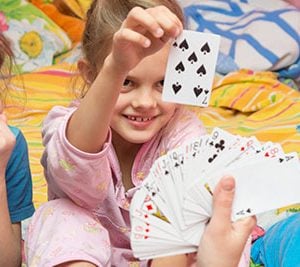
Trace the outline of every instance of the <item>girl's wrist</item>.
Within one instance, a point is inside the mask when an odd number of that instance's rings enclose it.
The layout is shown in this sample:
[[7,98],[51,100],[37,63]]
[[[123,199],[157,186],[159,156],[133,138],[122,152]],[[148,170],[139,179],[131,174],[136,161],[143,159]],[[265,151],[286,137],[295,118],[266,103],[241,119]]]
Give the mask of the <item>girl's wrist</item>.
[[104,63],[102,69],[105,68],[106,68],[111,72],[109,73],[113,74],[117,76],[113,78],[120,77],[122,77],[122,79],[125,79],[128,73],[128,70],[125,69],[116,62],[112,54],[109,54],[104,61]]

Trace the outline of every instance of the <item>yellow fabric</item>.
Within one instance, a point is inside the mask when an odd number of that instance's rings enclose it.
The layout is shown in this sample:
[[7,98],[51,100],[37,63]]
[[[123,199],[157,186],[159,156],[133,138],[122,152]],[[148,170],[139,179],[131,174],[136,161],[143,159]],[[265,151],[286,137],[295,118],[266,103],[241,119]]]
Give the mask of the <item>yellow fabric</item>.
[[92,1],[90,0],[77,0],[80,5],[81,6],[84,13],[86,13],[88,9],[91,4]]
[[45,116],[52,107],[56,105],[67,105],[73,97],[72,91],[70,89],[71,66],[66,64],[62,64],[41,69],[36,72],[21,75],[21,77],[15,77],[11,80],[11,84],[8,96],[6,100],[6,111],[9,120],[9,124],[19,127],[22,131],[28,143],[29,151],[29,158],[33,181],[33,199],[36,207],[47,200],[47,188],[43,173],[43,170],[40,164],[40,159],[42,154],[43,148],[41,140],[41,128],[42,122]]
[[231,132],[245,136],[255,135],[261,141],[271,141],[281,143],[286,152],[296,151],[300,154],[300,93],[281,83],[277,80],[276,75],[270,72],[259,72],[255,73],[247,70],[239,70],[241,71],[229,74],[215,84],[210,101],[210,107],[206,108],[191,107],[197,113],[199,117],[210,130],[216,126],[226,129]]

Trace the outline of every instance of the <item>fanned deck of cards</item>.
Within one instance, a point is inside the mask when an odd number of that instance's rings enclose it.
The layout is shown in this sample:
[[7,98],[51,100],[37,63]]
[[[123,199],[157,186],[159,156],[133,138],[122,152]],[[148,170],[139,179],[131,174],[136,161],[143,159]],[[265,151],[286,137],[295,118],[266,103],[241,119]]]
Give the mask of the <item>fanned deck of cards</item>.
[[261,143],[254,137],[243,137],[232,134],[216,127],[211,134],[202,136],[170,151],[165,155],[157,159],[152,166],[148,175],[133,197],[130,208],[131,227],[131,245],[135,256],[141,259],[146,259],[192,252],[196,251],[203,231],[212,213],[212,193],[219,180],[225,175],[230,175],[234,176],[236,183],[235,195],[232,212],[232,221],[245,217],[258,214],[300,202],[300,165],[297,153],[285,154],[279,144],[270,142]]

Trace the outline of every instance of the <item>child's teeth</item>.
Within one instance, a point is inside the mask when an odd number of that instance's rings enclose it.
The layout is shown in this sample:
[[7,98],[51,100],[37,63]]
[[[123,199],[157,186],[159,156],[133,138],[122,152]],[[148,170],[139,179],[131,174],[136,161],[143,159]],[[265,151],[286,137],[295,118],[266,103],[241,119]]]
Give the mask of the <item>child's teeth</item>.
[[152,118],[144,118],[140,117],[128,116],[129,119],[134,121],[143,122],[148,121]]

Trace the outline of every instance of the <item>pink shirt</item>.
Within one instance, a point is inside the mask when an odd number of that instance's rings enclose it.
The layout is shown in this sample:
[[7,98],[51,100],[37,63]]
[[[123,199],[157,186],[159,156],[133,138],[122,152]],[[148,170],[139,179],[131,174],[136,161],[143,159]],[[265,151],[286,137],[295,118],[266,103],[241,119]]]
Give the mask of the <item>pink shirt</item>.
[[[128,263],[136,261],[130,248],[130,229],[129,210],[130,200],[136,189],[147,175],[152,164],[159,156],[164,154],[171,149],[176,147],[188,140],[206,133],[202,124],[194,114],[186,110],[178,111],[167,125],[155,136],[141,147],[134,161],[132,171],[132,182],[135,187],[125,192],[122,180],[122,175],[117,157],[111,141],[111,133],[110,131],[102,150],[98,153],[86,153],[77,149],[68,142],[65,134],[68,121],[72,114],[77,109],[78,102],[74,102],[70,107],[56,107],[51,110],[44,122],[43,131],[43,143],[46,148],[42,158],[42,164],[45,169],[45,175],[48,182],[48,193],[49,199],[64,198],[68,198],[80,206],[92,211],[96,215],[103,226],[109,231],[112,250],[112,265],[121,266],[128,266]],[[141,263],[142,266],[147,263]]]

